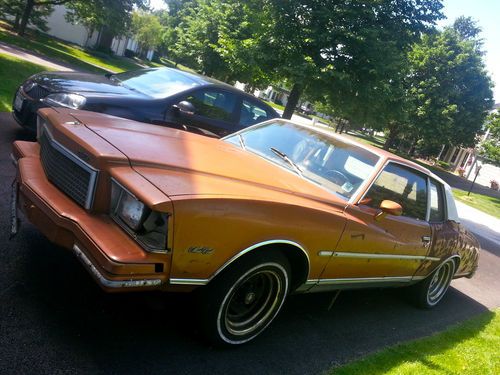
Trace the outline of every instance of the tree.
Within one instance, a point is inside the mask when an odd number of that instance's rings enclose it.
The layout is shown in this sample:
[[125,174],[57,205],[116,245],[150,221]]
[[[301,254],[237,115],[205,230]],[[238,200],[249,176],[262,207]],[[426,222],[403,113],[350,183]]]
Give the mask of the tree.
[[[20,26],[21,18],[23,14],[25,6],[26,0],[0,0],[0,13],[6,15],[10,15],[14,17],[13,28],[14,30],[18,30]],[[27,23],[42,31],[48,31],[46,17],[52,13],[53,9],[53,5],[45,5],[32,10],[29,19]]]
[[163,28],[158,17],[156,15],[142,11],[135,11],[132,15],[132,21],[131,26],[132,32],[135,38],[140,45],[144,49],[154,49],[160,44],[163,30]]
[[132,14],[135,9],[144,10],[149,3],[149,0],[70,0],[66,5],[67,10],[66,19],[70,22],[83,24],[89,30],[91,35],[94,30],[98,30],[104,28],[115,35],[125,34],[130,30]]
[[271,20],[265,40],[272,54],[273,66],[279,75],[287,78],[292,84],[291,92],[283,117],[290,118],[302,92],[307,90],[327,92],[333,88],[339,93],[331,96],[338,99],[346,92],[338,88],[345,88],[350,98],[362,106],[355,105],[360,112],[370,104],[374,86],[380,86],[382,77],[388,77],[394,68],[390,63],[421,33],[441,17],[442,2],[436,0],[412,1],[405,2],[388,0],[374,1],[297,0],[284,2],[277,0],[268,1],[268,10]]
[[[20,36],[24,35],[27,26],[35,13],[46,11],[52,7],[58,5],[65,5],[69,11],[67,19],[74,22],[78,21],[91,30],[106,26],[117,33],[124,31],[130,19],[130,15],[134,7],[142,8],[149,4],[149,0],[24,0],[24,5],[19,24],[18,33]],[[17,0],[12,0],[7,3],[17,3]]]
[[489,130],[489,135],[488,139],[484,141],[481,145],[480,150],[480,155],[500,166],[500,113],[497,111],[489,115],[487,122],[487,126]]
[[469,147],[475,144],[477,135],[481,132],[483,123],[492,104],[491,82],[484,65],[481,52],[477,50],[477,46],[474,40],[463,39],[462,35],[452,27],[448,27],[444,31],[422,36],[421,42],[415,44],[408,55],[409,70],[405,83],[411,106],[409,121],[404,129],[405,133],[420,141],[421,150],[427,154],[435,154],[442,144],[452,144],[458,146]]
[[[180,11],[185,15],[178,27],[179,40],[176,46],[179,56],[194,64],[206,74],[224,77],[223,72],[229,69],[231,77],[243,77],[247,80],[257,76],[259,85],[266,80],[285,82],[292,89],[283,116],[289,118],[304,91],[326,93],[335,87],[345,88],[353,100],[366,106],[373,99],[371,86],[376,86],[394,70],[389,62],[441,16],[442,3],[438,0],[415,0],[402,2],[398,0],[350,0],[346,1],[330,0],[249,0],[245,1],[229,0],[196,0],[191,6]],[[343,98],[342,93],[331,97]],[[349,83],[349,79],[355,79],[353,84]]]

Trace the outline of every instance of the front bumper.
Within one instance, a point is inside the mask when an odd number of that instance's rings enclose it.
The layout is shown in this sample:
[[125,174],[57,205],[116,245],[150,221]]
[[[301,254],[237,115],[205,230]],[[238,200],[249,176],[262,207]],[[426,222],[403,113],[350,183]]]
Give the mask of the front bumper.
[[20,87],[15,94],[14,98],[19,94],[23,99],[21,108],[18,110],[13,106],[12,115],[16,122],[24,128],[32,132],[36,132],[36,125],[37,113],[38,109],[48,107],[46,104],[39,100],[32,98],[25,93],[21,87]]
[[169,289],[167,284],[171,258],[170,254],[155,254],[146,252],[127,234],[116,225],[107,215],[91,214],[70,199],[47,180],[39,156],[39,147],[37,143],[16,141],[14,145],[13,154],[18,166],[17,181],[19,186],[18,205],[30,222],[36,226],[48,239],[59,245],[72,250],[85,267],[102,288],[107,291]]

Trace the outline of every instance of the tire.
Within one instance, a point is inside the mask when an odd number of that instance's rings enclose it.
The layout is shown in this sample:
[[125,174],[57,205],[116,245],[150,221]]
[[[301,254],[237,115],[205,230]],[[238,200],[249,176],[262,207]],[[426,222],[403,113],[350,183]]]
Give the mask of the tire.
[[411,287],[413,290],[413,299],[416,305],[421,308],[428,309],[432,308],[440,302],[444,296],[453,278],[456,266],[455,262],[451,258],[443,263],[430,275],[425,279]]
[[256,337],[272,322],[279,312],[285,300],[290,288],[290,266],[285,256],[278,252],[260,252],[243,258],[219,275],[208,285],[200,291],[199,301],[199,310],[201,314],[202,331],[210,342],[217,345],[238,345],[248,342]]

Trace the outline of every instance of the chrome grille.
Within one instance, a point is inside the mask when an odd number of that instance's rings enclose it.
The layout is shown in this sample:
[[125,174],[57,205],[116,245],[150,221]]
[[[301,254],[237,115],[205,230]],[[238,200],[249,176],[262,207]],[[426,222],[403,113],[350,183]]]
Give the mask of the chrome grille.
[[48,179],[63,192],[83,207],[89,209],[92,205],[98,171],[90,166],[54,140],[47,129],[43,128],[39,137],[41,161]]
[[38,84],[34,84],[33,87],[26,91],[25,91],[31,98],[36,99],[40,99],[45,97],[51,92]]

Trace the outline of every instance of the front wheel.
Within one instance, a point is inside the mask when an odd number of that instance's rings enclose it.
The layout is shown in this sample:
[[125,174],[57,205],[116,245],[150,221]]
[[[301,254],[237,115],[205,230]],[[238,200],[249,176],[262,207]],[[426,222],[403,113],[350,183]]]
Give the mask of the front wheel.
[[266,253],[262,252],[241,260],[216,278],[201,292],[200,307],[202,314],[203,329],[207,337],[214,343],[235,345],[242,344],[251,340],[260,334],[273,320],[281,309],[289,290],[289,283],[290,267],[288,261],[282,254],[272,252]]
[[444,296],[453,278],[456,266],[453,260],[449,259],[442,264],[428,277],[412,287],[414,294],[414,299],[418,307],[429,309],[438,304]]

